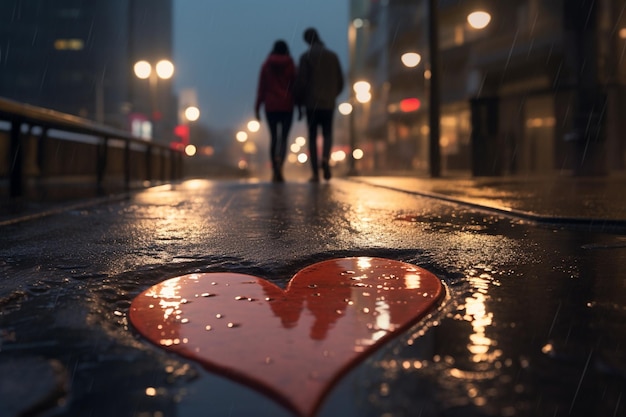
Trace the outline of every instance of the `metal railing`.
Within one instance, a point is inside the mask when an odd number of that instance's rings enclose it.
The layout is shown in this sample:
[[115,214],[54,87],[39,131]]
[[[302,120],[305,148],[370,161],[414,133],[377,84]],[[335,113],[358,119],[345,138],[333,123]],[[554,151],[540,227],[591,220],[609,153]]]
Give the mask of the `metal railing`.
[[120,182],[127,191],[131,188],[131,183],[158,180],[165,182],[180,179],[182,175],[183,154],[165,145],[156,143],[135,137],[129,132],[102,125],[76,116],[0,98],[0,122],[8,126],[8,130],[0,131],[0,158],[4,157],[6,164],[0,162],[0,179],[8,180],[9,197],[19,197],[24,194],[26,181],[33,179],[39,182],[79,177],[93,183],[100,190],[104,190],[105,183]]

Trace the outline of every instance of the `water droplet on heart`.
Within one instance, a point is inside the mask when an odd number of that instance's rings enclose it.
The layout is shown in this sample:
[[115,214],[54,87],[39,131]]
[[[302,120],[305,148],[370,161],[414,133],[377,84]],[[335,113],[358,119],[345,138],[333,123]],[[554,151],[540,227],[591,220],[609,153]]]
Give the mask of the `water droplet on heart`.
[[322,295],[319,293],[315,293],[311,295],[315,296],[313,297],[318,297]]
[[219,319],[223,318],[223,315],[219,313],[214,316]]
[[186,304],[190,302],[186,299],[184,298],[182,299],[181,299],[180,303],[182,304]]
[[342,272],[341,275],[351,275],[355,274],[355,271],[349,270],[345,270],[347,271]]
[[265,300],[266,301],[270,302],[274,300],[274,299],[270,297],[266,297]]
[[201,296],[204,297],[213,297],[217,294],[211,293],[202,293]]
[[206,331],[208,331],[212,330],[212,326],[210,325],[206,325],[205,328]]
[[183,318],[181,321],[182,325],[183,324],[189,323],[189,319],[187,318]]
[[313,289],[318,287],[317,286],[316,284],[309,284],[308,287],[309,288]]
[[370,309],[366,307],[362,309],[362,311],[367,314],[368,313],[370,312]]
[[266,363],[264,364],[272,364],[274,362],[272,358],[270,357],[266,357],[264,362]]
[[238,323],[229,322],[227,325],[228,328],[233,328],[240,327],[240,324]]

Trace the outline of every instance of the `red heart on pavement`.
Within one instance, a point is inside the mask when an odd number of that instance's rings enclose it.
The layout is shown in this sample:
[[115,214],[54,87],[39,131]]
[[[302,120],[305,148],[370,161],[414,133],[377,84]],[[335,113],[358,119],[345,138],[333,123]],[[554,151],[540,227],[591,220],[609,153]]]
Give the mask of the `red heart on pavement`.
[[130,321],[137,330],[150,341],[166,349],[201,363],[207,369],[219,372],[264,392],[302,416],[313,415],[332,386],[345,372],[388,340],[414,324],[436,305],[444,293],[442,284],[436,276],[426,270],[410,264],[382,258],[354,257],[328,260],[304,268],[293,277],[285,290],[261,278],[237,273],[203,273],[186,275],[166,280],[146,290],[134,299],[130,308]]

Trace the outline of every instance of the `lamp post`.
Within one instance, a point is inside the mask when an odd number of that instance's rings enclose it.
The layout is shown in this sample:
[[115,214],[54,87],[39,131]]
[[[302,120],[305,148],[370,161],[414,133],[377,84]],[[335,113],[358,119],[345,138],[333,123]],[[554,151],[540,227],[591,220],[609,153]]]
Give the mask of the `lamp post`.
[[185,153],[189,156],[194,156],[196,152],[196,146],[192,142],[193,135],[192,132],[192,127],[193,123],[199,119],[200,115],[200,110],[195,106],[189,106],[185,108],[183,113],[184,119],[187,124],[189,135],[189,143],[185,147]]
[[349,160],[349,170],[348,175],[357,175],[356,160],[360,159],[363,157],[361,149],[357,148],[357,139],[358,135],[356,125],[356,114],[357,103],[365,104],[371,101],[371,84],[365,81],[358,81],[353,84],[352,91],[350,97],[350,101],[339,105],[339,111],[340,113],[349,117],[349,137],[351,154]]
[[165,59],[157,62],[153,69],[152,64],[144,60],[139,61],[134,64],[134,74],[140,79],[149,79],[151,115],[150,120],[152,121],[153,127],[152,137],[154,138],[156,131],[155,126],[156,122],[161,118],[159,111],[157,92],[158,82],[159,79],[166,80],[171,78],[174,73],[174,66],[171,61]]
[[431,177],[436,178],[441,176],[441,164],[440,160],[441,156],[440,147],[440,87],[439,54],[438,17],[437,0],[429,0],[429,22],[428,26],[429,40],[430,68],[429,121],[429,133],[430,137],[429,146],[429,172]]
[[[429,102],[430,106],[429,117],[429,129],[430,133],[429,152],[429,169],[431,177],[440,177],[441,173],[440,127],[440,79],[439,56],[439,39],[438,0],[428,0],[428,30],[430,61],[430,93]],[[491,22],[491,16],[488,12],[482,11],[476,11],[471,13],[467,16],[467,20],[470,26],[475,29],[483,29]]]

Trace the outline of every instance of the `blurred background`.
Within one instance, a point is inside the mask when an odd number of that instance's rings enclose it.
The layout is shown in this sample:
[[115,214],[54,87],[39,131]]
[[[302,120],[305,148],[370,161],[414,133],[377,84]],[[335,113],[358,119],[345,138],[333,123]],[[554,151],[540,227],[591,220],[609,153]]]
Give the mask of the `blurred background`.
[[[201,0],[3,0],[0,5],[0,98],[66,114],[131,134],[145,141],[161,144],[184,153],[183,176],[269,178],[268,136],[266,123],[253,123],[253,106],[260,67],[276,39],[286,39],[295,62],[306,48],[301,34],[309,25],[317,28],[324,42],[339,55],[347,80],[335,118],[335,144],[332,154],[336,175],[494,176],[513,175],[610,175],[624,172],[626,163],[626,118],[626,6],[622,0],[513,0],[505,2],[494,0],[329,0],[294,2],[288,0],[215,2]],[[304,122],[294,123],[285,175],[289,179],[305,178],[308,171]],[[1,180],[11,177],[13,152],[7,140],[0,140]],[[0,122],[0,138],[8,138],[12,120],[7,114]],[[72,139],[68,133],[49,132],[64,139]]]

